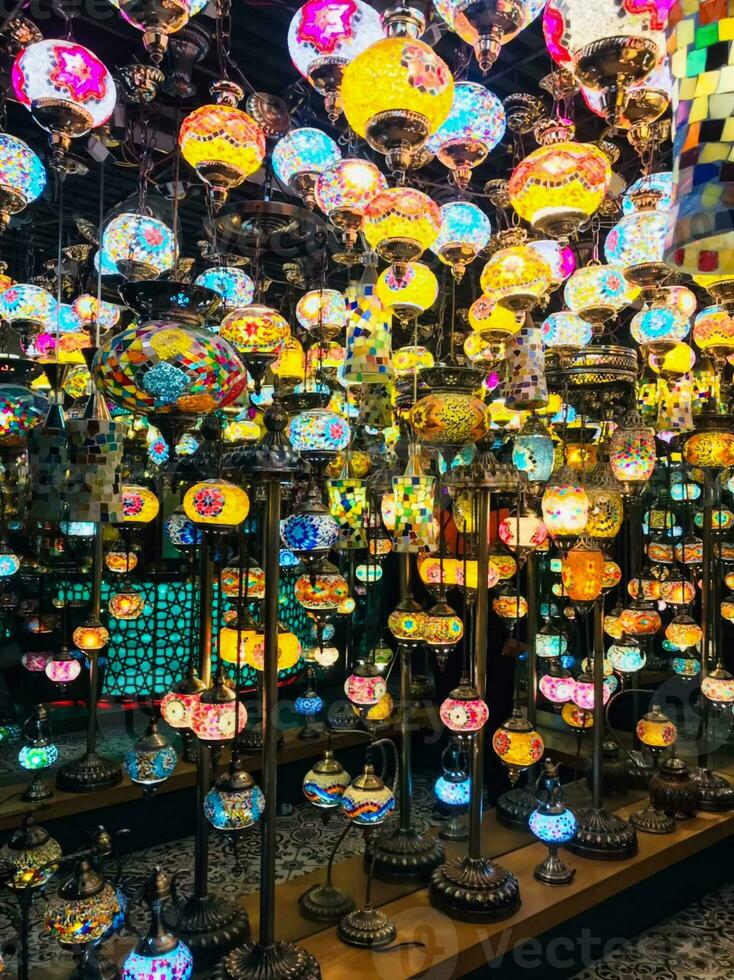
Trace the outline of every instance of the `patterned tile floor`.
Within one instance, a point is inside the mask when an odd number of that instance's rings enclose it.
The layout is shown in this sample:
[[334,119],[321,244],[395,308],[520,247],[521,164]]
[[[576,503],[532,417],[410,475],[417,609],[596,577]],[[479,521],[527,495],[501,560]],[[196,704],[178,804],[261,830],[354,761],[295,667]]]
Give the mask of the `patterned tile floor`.
[[734,886],[728,885],[709,894],[680,912],[664,920],[609,954],[605,959],[591,965],[575,975],[572,980],[704,980],[730,980],[734,975]]

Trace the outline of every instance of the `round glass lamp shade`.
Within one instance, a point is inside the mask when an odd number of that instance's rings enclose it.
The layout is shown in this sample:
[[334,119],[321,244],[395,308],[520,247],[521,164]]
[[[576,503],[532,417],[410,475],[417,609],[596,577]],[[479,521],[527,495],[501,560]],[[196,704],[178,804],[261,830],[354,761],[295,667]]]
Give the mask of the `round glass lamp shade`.
[[512,206],[522,218],[543,234],[554,236],[566,236],[576,231],[580,225],[591,217],[603,200],[611,180],[611,167],[608,157],[594,144],[563,142],[540,147],[531,153],[518,164],[510,177],[508,190]]
[[65,898],[61,894],[51,899],[44,914],[44,927],[47,934],[60,943],[70,945],[85,945],[100,940],[112,922],[119,909],[119,902],[114,888],[105,882],[95,894],[82,898]]
[[463,808],[468,806],[471,798],[471,777],[465,774],[453,778],[448,778],[443,774],[436,779],[434,786],[434,792],[436,799],[446,807],[454,808]]
[[543,344],[547,348],[574,349],[584,347],[591,341],[593,332],[591,324],[576,314],[566,311],[553,313],[546,317],[541,326]]
[[576,270],[567,280],[564,290],[564,299],[568,309],[593,322],[601,322],[614,316],[627,305],[633,303],[640,290],[628,282],[620,268],[603,265],[590,265]]
[[722,306],[709,306],[701,311],[694,320],[693,333],[693,339],[697,347],[702,351],[716,357],[723,357],[731,355],[734,351],[734,319]]
[[576,258],[573,249],[567,244],[551,239],[541,239],[527,242],[530,247],[535,250],[548,265],[551,270],[553,289],[559,286],[576,270]]
[[500,539],[509,549],[514,551],[519,550],[525,552],[534,551],[544,543],[549,533],[539,516],[529,511],[505,517],[498,526],[498,535]]
[[496,340],[505,340],[517,332],[519,328],[519,323],[515,313],[503,306],[497,305],[496,297],[484,294],[474,301],[469,309],[468,319],[470,327],[489,341]]
[[190,728],[194,704],[198,701],[205,688],[203,682],[194,676],[186,679],[173,690],[169,692],[162,698],[160,708],[162,717],[170,727],[177,729]]
[[18,761],[21,768],[30,771],[36,771],[44,769],[54,765],[57,761],[60,754],[56,745],[51,743],[43,745],[26,745],[21,748],[18,753]]
[[121,964],[120,973],[122,980],[189,980],[193,971],[194,962],[193,955],[187,945],[179,940],[174,947],[170,950],[150,956],[138,952],[134,949],[130,951]]
[[583,532],[587,524],[589,503],[588,496],[584,488],[579,484],[571,471],[567,470],[559,473],[554,481],[547,485],[542,498],[542,509],[543,521],[551,536],[560,538],[577,536]]
[[666,50],[665,27],[670,4],[666,0],[640,3],[628,0],[612,4],[599,3],[591,7],[580,8],[571,0],[549,0],[544,12],[543,27],[547,47],[551,56],[556,63],[568,68],[585,84],[594,89],[602,88],[616,80],[617,76],[624,70],[629,82],[641,80],[663,59]]
[[260,167],[265,154],[265,134],[257,123],[246,113],[236,107],[225,104],[213,104],[198,107],[183,119],[179,132],[179,144],[183,158],[213,190],[226,193],[230,189],[239,185]]
[[410,598],[400,603],[388,616],[388,627],[392,635],[400,642],[407,644],[414,644],[422,642],[427,624],[427,615],[415,601]]
[[346,580],[335,568],[327,563],[329,570],[318,568],[312,573],[299,576],[294,583],[294,595],[299,604],[308,611],[336,611],[342,602],[349,594],[349,588]]
[[602,551],[598,548],[591,547],[583,541],[567,552],[562,565],[562,581],[566,594],[571,601],[580,605],[590,604],[600,596],[602,588],[604,567],[604,556]]
[[681,614],[673,619],[667,626],[665,630],[665,636],[677,649],[682,650],[697,646],[701,641],[703,634],[701,626],[697,623],[687,614]]
[[463,734],[480,731],[488,721],[489,711],[485,701],[479,697],[475,689],[467,683],[463,682],[457,688],[453,690],[440,706],[440,714],[441,720],[448,730],[456,733]]
[[541,692],[551,703],[560,705],[571,701],[575,688],[575,681],[568,670],[561,667],[554,673],[546,673],[540,679],[539,684],[539,688]]
[[[201,542],[201,532],[183,512],[178,510],[167,518],[164,524],[164,530],[169,541],[175,548],[182,549],[193,547]],[[128,571],[124,555],[123,558],[123,567],[120,571]],[[133,555],[136,565],[137,557]],[[130,570],[136,566],[132,565]]]
[[161,413],[204,414],[227,406],[239,396],[246,386],[247,374],[239,358],[231,346],[219,336],[166,322],[154,322],[143,327],[131,326],[104,343],[95,356],[92,366],[93,379],[103,395],[124,411],[144,415],[154,412]]
[[646,655],[641,649],[637,641],[631,638],[621,638],[610,646],[607,653],[607,657],[614,670],[622,674],[632,674],[642,669],[646,663]]
[[686,337],[690,329],[690,323],[684,315],[671,308],[654,306],[642,310],[633,317],[630,326],[630,332],[633,338],[643,348],[657,354],[671,350]]
[[387,188],[387,181],[379,169],[369,161],[352,158],[348,158],[326,169],[319,177],[316,184],[315,195],[317,204],[328,216],[334,225],[341,230],[356,233],[361,227],[365,209],[376,195]]
[[8,887],[14,890],[19,891],[29,888],[37,888],[47,883],[59,867],[53,862],[62,856],[62,850],[57,841],[51,837],[45,829],[35,826],[26,818],[22,826],[0,850],[0,858],[9,870]]
[[499,8],[493,4],[476,6],[463,0],[435,0],[435,8],[447,25],[464,41],[473,46],[480,69],[485,75],[497,59],[501,45],[509,41],[537,15],[537,0],[527,0],[504,3]]
[[[287,670],[296,665],[302,654],[302,648],[297,636],[279,626],[277,642],[277,670]],[[265,640],[264,633],[261,627],[244,635],[245,648],[244,653],[244,663],[260,671],[264,670],[265,654]]]
[[557,812],[548,813],[537,807],[530,815],[528,822],[529,827],[534,836],[547,845],[564,845],[573,839],[577,831],[578,823],[576,818],[572,811],[567,808],[561,809]]
[[[621,529],[624,516],[624,507],[621,493],[614,487],[591,485],[586,490],[589,503],[588,517],[585,532],[588,537],[598,541],[610,541],[614,539]],[[603,588],[610,588],[618,582],[621,573],[615,563],[605,563],[605,573]]]
[[696,431],[686,439],[683,452],[686,462],[693,466],[717,469],[734,465],[734,433],[722,430]]
[[458,186],[465,186],[470,179],[472,169],[481,164],[502,139],[506,130],[506,117],[502,102],[482,84],[463,81],[455,84],[452,104],[448,115],[436,132],[427,141],[426,148],[451,170]]
[[514,312],[523,312],[532,308],[549,291],[551,284],[550,266],[528,245],[520,244],[501,249],[494,253],[483,269],[480,279],[483,292],[494,296],[499,304]]
[[342,293],[333,289],[316,289],[305,293],[299,300],[296,306],[296,317],[300,325],[306,330],[314,333],[325,340],[333,339],[341,333],[345,326],[347,315],[346,302]]
[[439,602],[428,611],[423,629],[423,642],[433,651],[448,650],[460,642],[464,634],[464,627],[461,619],[451,607],[446,602]]
[[339,534],[339,525],[332,515],[326,511],[322,512],[315,510],[311,512],[301,512],[293,514],[281,521],[281,540],[286,547],[297,553],[325,552],[331,549],[336,544]]
[[24,446],[30,431],[43,423],[49,411],[49,402],[45,397],[32,391],[28,388],[13,384],[0,384],[0,445],[8,447]]
[[355,825],[365,827],[379,826],[395,808],[397,802],[392,792],[375,773],[372,765],[365,765],[363,774],[353,780],[343,793],[341,803],[342,812]]
[[306,799],[315,807],[322,810],[331,810],[341,805],[343,794],[351,782],[351,777],[341,764],[335,759],[331,750],[326,750],[323,757],[304,776],[302,787]]
[[340,162],[342,157],[338,146],[329,136],[318,129],[310,127],[295,128],[277,141],[272,153],[272,166],[276,177],[285,187],[300,195],[308,207],[313,207],[315,203],[314,189],[319,175],[329,168]]
[[[216,743],[231,739],[245,727],[247,720],[247,712],[244,704],[240,702],[238,712],[235,692],[221,683],[205,692],[193,705],[191,716],[191,729],[200,741]],[[228,700],[217,700],[220,695]]]
[[562,706],[561,715],[563,721],[575,730],[580,732],[586,729],[592,728],[594,723],[593,712],[579,707],[571,701]]
[[512,461],[517,469],[527,474],[529,482],[546,482],[550,477],[555,463],[553,440],[543,423],[532,415],[515,437],[513,442]]
[[98,620],[90,618],[75,628],[72,634],[72,640],[75,646],[80,650],[86,652],[100,651],[109,642],[110,636],[109,632],[105,626]]
[[269,307],[259,304],[252,304],[230,312],[223,320],[220,327],[220,336],[242,354],[278,354],[290,337],[290,327],[282,315]]
[[550,659],[559,657],[566,653],[568,646],[568,642],[563,633],[546,623],[538,632],[535,639],[537,656],[544,658]]
[[636,726],[636,735],[643,744],[653,749],[662,749],[673,745],[677,737],[677,729],[671,719],[662,712],[660,706],[656,705],[639,720]]
[[656,459],[655,434],[651,428],[634,422],[623,424],[614,431],[609,446],[610,465],[614,477],[623,484],[643,484],[650,478],[655,467]]
[[21,49],[12,66],[11,79],[13,90],[18,101],[30,109],[39,125],[52,132],[58,132],[68,137],[79,137],[102,125],[110,118],[116,104],[116,88],[111,74],[94,53],[72,40],[40,40]]
[[337,93],[344,66],[371,45],[383,37],[382,23],[378,12],[363,0],[308,0],[294,15],[289,26],[287,42],[290,56],[296,68],[318,90],[331,100],[326,104],[331,115],[336,117]]
[[719,664],[703,680],[701,684],[701,692],[705,698],[715,704],[723,706],[734,703],[734,677]]
[[156,518],[160,509],[160,503],[155,493],[147,487],[130,484],[121,487],[121,499],[123,522],[132,525],[146,525]]
[[183,504],[185,514],[194,525],[223,529],[236,527],[243,523],[249,512],[249,497],[242,488],[223,480],[210,479],[196,484],[185,493]]
[[25,321],[48,332],[54,332],[57,315],[57,303],[53,296],[43,288],[33,284],[12,284],[0,294],[0,317],[12,324]]
[[203,809],[207,819],[212,826],[221,831],[241,831],[255,825],[263,814],[265,806],[265,798],[262,791],[249,774],[240,769],[236,769],[219,777],[205,796]]
[[210,268],[196,278],[195,284],[211,289],[221,297],[224,309],[230,311],[251,305],[254,294],[254,284],[250,276],[241,268],[234,266],[222,266]]
[[310,409],[292,417],[288,425],[288,435],[293,447],[297,452],[336,453],[345,449],[349,443],[351,436],[350,424],[340,415],[325,409]]
[[[576,681],[572,698],[573,703],[579,708],[584,711],[593,712],[594,706],[594,679],[591,673],[584,673],[579,676]],[[607,677],[604,682],[602,700],[605,706],[611,696],[610,688],[606,683],[609,678]]]
[[125,212],[114,217],[105,227],[102,240],[102,250],[107,260],[115,265],[119,273],[133,280],[152,279],[172,268],[174,263],[174,237],[170,228],[162,221],[150,215]]
[[345,117],[353,130],[379,152],[386,152],[391,137],[390,124],[407,115],[410,120],[401,136],[413,146],[420,146],[446,119],[451,109],[454,92],[454,81],[449,67],[428,44],[411,37],[392,36],[377,41],[354,58],[344,69],[341,92]]
[[364,214],[363,232],[368,244],[390,263],[405,263],[419,258],[434,242],[440,229],[440,211],[438,205],[421,191],[405,186],[397,186],[383,191],[375,196],[366,207]]
[[382,698],[387,690],[385,680],[371,663],[365,663],[347,678],[344,687],[345,694],[351,703],[360,706],[369,706],[377,704]]
[[452,267],[455,275],[460,279],[466,265],[473,261],[488,242],[491,236],[491,225],[489,219],[481,209],[471,202],[455,201],[441,206],[440,211],[440,229],[437,237],[431,246],[431,250],[437,255],[442,262]]
[[622,210],[625,215],[630,214],[640,209],[640,201],[651,194],[656,195],[656,206],[663,212],[669,211],[673,203],[673,173],[669,171],[662,171],[640,177],[628,187],[622,199]]
[[108,611],[113,618],[124,621],[132,621],[139,618],[145,608],[145,599],[142,594],[131,588],[127,588],[114,592],[111,596],[108,603]]
[[167,744],[153,745],[148,746],[144,737],[141,741],[124,755],[123,766],[125,772],[132,781],[144,786],[151,786],[164,782],[174,771],[178,761],[176,752],[173,746]]
[[0,218],[6,222],[10,215],[20,212],[24,207],[38,198],[45,188],[46,182],[46,171],[39,158],[21,139],[3,132],[0,136]]
[[542,738],[533,728],[519,710],[515,710],[512,715],[494,734],[492,741],[493,750],[508,769],[513,783],[521,772],[541,759],[545,748]]
[[666,276],[666,267],[663,260],[664,247],[669,221],[669,215],[663,210],[633,211],[625,215],[608,233],[605,241],[604,252],[608,263],[624,270],[625,277],[631,282],[640,286],[652,285]]
[[432,270],[422,262],[409,262],[398,276],[393,267],[389,267],[380,274],[375,290],[378,299],[386,309],[392,310],[400,315],[417,315],[432,307],[438,296],[438,282]]
[[633,637],[652,636],[661,628],[661,618],[651,603],[643,602],[632,604],[621,612],[619,620],[623,634]]
[[461,392],[435,392],[427,395],[417,401],[410,412],[410,422],[421,442],[431,445],[451,445],[460,446],[476,442],[486,435],[490,427],[490,414],[487,405],[480,399],[470,394]]

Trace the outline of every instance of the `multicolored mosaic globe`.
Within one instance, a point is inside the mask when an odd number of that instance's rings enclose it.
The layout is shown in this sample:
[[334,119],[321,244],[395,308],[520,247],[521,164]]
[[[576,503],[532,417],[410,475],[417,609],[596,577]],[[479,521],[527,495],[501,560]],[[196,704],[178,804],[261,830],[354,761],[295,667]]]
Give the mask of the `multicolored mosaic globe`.
[[23,445],[31,429],[43,422],[48,412],[50,404],[46,397],[19,385],[5,384],[0,386],[0,445],[9,446],[18,446]]
[[120,408],[138,414],[179,412],[189,414],[207,413],[231,404],[245,388],[247,380],[246,372],[239,358],[228,342],[221,337],[194,329],[186,329],[174,323],[155,321],[143,327],[133,326],[123,331],[105,343],[96,354],[92,366],[92,375],[97,386],[104,395]]

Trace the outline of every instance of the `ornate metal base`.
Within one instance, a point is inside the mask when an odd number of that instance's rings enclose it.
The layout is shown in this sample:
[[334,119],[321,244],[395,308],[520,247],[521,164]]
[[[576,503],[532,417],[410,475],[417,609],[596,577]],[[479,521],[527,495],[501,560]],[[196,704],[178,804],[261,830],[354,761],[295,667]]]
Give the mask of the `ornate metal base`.
[[636,855],[638,847],[636,832],[626,821],[603,809],[595,810],[594,808],[578,812],[578,828],[576,836],[567,846],[573,852],[591,859],[604,860],[623,860]]
[[662,835],[671,833],[675,830],[676,824],[674,820],[661,811],[656,809],[651,804],[647,807],[637,811],[632,814],[629,821],[632,826],[638,831],[646,833]]
[[321,980],[321,972],[319,964],[313,955],[295,944],[276,940],[271,946],[263,946],[258,943],[249,943],[229,953],[212,975],[213,980]]
[[79,759],[63,765],[58,771],[56,781],[57,788],[66,792],[92,792],[113,786],[121,782],[122,772],[118,765],[96,753],[88,753]]
[[553,886],[562,886],[570,884],[575,874],[576,869],[567,866],[559,855],[556,850],[551,850],[546,859],[535,868],[534,877],[539,881],[545,884]]
[[397,828],[392,834],[381,834],[372,838],[368,844],[365,854],[365,861],[369,868],[374,855],[373,875],[379,879],[389,881],[406,881],[427,882],[435,868],[445,860],[445,854],[443,846],[435,837],[421,834],[415,827],[405,829]]
[[304,917],[314,921],[336,923],[355,908],[355,904],[352,898],[330,884],[321,884],[313,886],[301,895],[298,900],[300,910]]
[[452,817],[440,830],[438,835],[440,839],[450,841],[460,841],[467,840],[469,836],[468,829],[462,815],[457,814]]
[[537,805],[537,801],[528,787],[520,787],[508,791],[501,795],[497,801],[496,808],[497,821],[506,826],[521,826],[526,828],[530,815]]
[[24,792],[20,797],[21,801],[35,803],[41,802],[51,798],[54,794],[52,789],[37,774]]
[[211,963],[239,944],[248,940],[250,933],[249,919],[246,912],[227,900],[211,895],[204,898],[198,898],[192,895],[185,902],[175,925],[171,924],[176,934],[192,951],[197,969],[203,964]]
[[498,921],[510,916],[517,911],[521,903],[518,879],[505,869],[483,858],[476,859],[468,857],[453,858],[434,870],[430,881],[429,896],[432,905],[450,917],[461,921],[476,922]]
[[337,937],[347,945],[365,948],[382,948],[393,942],[397,934],[396,925],[384,915],[381,911],[370,906],[366,906],[348,913],[340,922],[337,928]]
[[698,809],[710,812],[721,812],[734,809],[734,789],[726,779],[706,768],[697,768],[690,776],[696,783],[700,791],[700,799],[698,803]]

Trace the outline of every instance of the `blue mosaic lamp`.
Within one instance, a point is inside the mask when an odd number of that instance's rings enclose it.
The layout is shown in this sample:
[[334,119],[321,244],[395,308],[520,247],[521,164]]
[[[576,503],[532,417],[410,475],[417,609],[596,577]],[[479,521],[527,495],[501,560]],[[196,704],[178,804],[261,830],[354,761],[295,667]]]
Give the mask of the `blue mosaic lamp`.
[[545,483],[550,477],[553,470],[555,459],[553,440],[548,430],[540,419],[532,413],[515,437],[513,445],[512,462],[518,470],[526,473],[529,481],[533,483]]
[[51,728],[46,707],[42,704],[37,704],[32,716],[27,719],[23,727],[25,743],[18,752],[18,761],[22,768],[34,774],[32,782],[20,797],[23,802],[40,802],[52,797],[53,791],[42,781],[41,774],[58,760],[59,752],[53,741]]
[[174,266],[174,237],[170,228],[160,220],[150,215],[127,213],[122,213],[113,218],[104,229],[102,241],[102,249],[105,261],[115,266],[118,272],[133,281],[155,278]]
[[240,307],[245,307],[252,303],[254,296],[254,284],[252,279],[243,269],[233,266],[223,266],[210,268],[196,278],[195,284],[214,290],[222,299],[222,304],[224,311],[229,312]]
[[315,186],[321,173],[340,162],[342,158],[341,152],[334,140],[320,130],[310,127],[303,127],[290,131],[277,142],[272,152],[272,164],[275,175],[280,182],[300,197],[309,209],[313,209],[315,205]]
[[324,708],[324,701],[317,691],[315,674],[312,668],[308,667],[304,676],[304,690],[294,701],[294,712],[303,718],[304,723],[298,734],[299,739],[311,739],[319,737],[320,733],[312,724],[313,720]]
[[489,241],[491,234],[490,220],[478,206],[470,202],[462,201],[454,201],[443,205],[440,209],[441,223],[438,235],[431,248],[441,261],[450,266],[457,281],[462,278],[466,265],[473,261]]
[[364,828],[372,828],[381,825],[395,808],[396,800],[391,790],[387,787],[370,762],[366,762],[360,775],[353,780],[343,793],[341,804],[343,813],[354,825]]
[[325,555],[336,544],[339,534],[339,524],[319,498],[319,493],[315,484],[310,487],[306,497],[291,515],[281,521],[281,542],[296,555],[307,563]]
[[220,831],[235,832],[245,830],[258,822],[264,810],[265,802],[264,795],[251,776],[241,765],[239,755],[235,749],[232,754],[232,760],[228,772],[218,778],[213,787],[206,795],[204,803],[204,812],[211,825]]
[[563,800],[563,794],[556,766],[547,757],[544,762],[543,785],[543,799],[529,816],[529,826],[531,831],[539,840],[547,845],[549,853],[545,861],[536,867],[534,875],[537,880],[548,885],[565,885],[571,882],[576,870],[567,866],[558,854],[559,847],[570,842],[574,838],[578,826],[576,817],[566,806]]
[[334,755],[332,749],[326,749],[322,758],[304,776],[302,787],[306,799],[315,807],[320,810],[334,810],[341,805],[343,793],[351,782],[351,777]]
[[150,910],[150,924],[147,934],[141,938],[122,963],[120,973],[122,980],[189,980],[193,970],[193,957],[189,948],[176,937],[167,930],[162,913],[164,903],[170,899],[170,889],[168,877],[157,867],[147,879],[144,890],[144,896]]
[[442,757],[443,772],[437,778],[434,787],[434,793],[438,802],[450,816],[446,825],[440,830],[439,835],[443,840],[465,840],[468,836],[468,831],[462,818],[469,806],[471,794],[471,778],[467,770],[467,762],[465,754],[456,742],[451,742],[444,751]]
[[176,751],[162,734],[158,732],[156,720],[152,718],[145,733],[125,755],[123,762],[124,771],[133,782],[142,786],[147,795],[153,792],[155,787],[165,781],[174,771],[178,761]]

